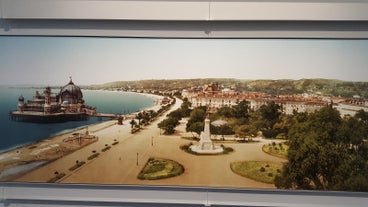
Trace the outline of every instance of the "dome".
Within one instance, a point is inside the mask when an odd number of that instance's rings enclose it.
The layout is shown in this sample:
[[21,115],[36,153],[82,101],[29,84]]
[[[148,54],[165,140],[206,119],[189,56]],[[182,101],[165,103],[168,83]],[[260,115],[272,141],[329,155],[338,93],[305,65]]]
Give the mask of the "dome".
[[24,102],[24,97],[21,95],[18,99],[18,101],[23,102]]
[[68,84],[61,88],[60,93],[60,102],[62,103],[66,101],[69,103],[75,104],[76,103],[82,103],[83,101],[83,95],[80,88],[73,83],[71,79],[70,82]]

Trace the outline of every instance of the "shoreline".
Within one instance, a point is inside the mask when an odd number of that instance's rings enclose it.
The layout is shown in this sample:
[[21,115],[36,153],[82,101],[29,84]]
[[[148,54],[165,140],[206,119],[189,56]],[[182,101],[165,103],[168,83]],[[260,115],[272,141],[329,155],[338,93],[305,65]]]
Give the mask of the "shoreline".
[[[139,110],[142,111],[147,111],[152,110],[157,111],[161,108],[160,103],[164,97],[159,95],[146,93],[131,92],[127,92],[123,91],[125,92],[123,93],[134,94],[145,96],[153,99],[155,103],[153,106]],[[131,113],[131,114],[135,114],[139,112],[140,111],[136,112]]]
[[[110,126],[115,125],[116,120],[108,120],[100,123],[89,125],[85,127],[73,129],[71,131],[60,134],[59,135],[51,136],[45,139],[20,147],[16,149],[5,152],[0,154],[1,159],[0,160],[0,172],[7,171],[12,171],[12,169],[37,162],[45,161],[47,164],[58,159],[83,148],[99,140],[87,141],[82,141],[83,143],[79,145],[74,143],[70,143],[64,142],[64,140],[74,136],[73,134],[78,133],[82,134],[87,130],[84,128],[88,127],[88,131],[93,131],[95,132],[101,130],[106,127],[106,125]],[[8,179],[12,180],[16,178],[20,175],[33,170],[41,166],[39,166],[30,169],[26,169],[23,171],[3,177],[0,176],[0,181],[9,181]]]
[[144,96],[153,99],[154,103],[152,106],[145,108],[141,109],[137,111],[125,114],[119,114],[128,117],[135,115],[140,112],[143,111],[155,110],[155,111],[159,110],[161,106],[160,104],[164,96],[148,93],[144,93],[129,91],[120,91],[114,90],[96,89],[83,89],[81,90],[90,91],[106,92],[113,93],[122,93],[138,95]]
[[[58,159],[83,148],[98,141],[88,142],[78,145],[74,143],[67,143],[63,141],[66,139],[72,137],[77,133],[84,134],[87,130],[93,134],[99,131],[117,124],[117,120],[112,119],[100,122],[69,129],[64,132],[64,130],[59,133],[50,136],[44,139],[34,142],[12,147],[8,150],[0,151],[0,181],[10,181],[15,179],[21,175],[36,169],[42,165],[22,171],[2,177],[1,174],[4,172],[8,172],[19,167],[20,168],[27,165],[38,162],[43,161],[47,164]],[[125,121],[133,118],[138,112],[146,110],[158,110],[160,107],[160,100],[164,97],[153,94],[126,92],[127,93],[132,93],[149,97],[153,99],[155,103],[151,106],[138,111],[122,115],[125,117]],[[120,92],[118,91],[100,90],[106,92]]]

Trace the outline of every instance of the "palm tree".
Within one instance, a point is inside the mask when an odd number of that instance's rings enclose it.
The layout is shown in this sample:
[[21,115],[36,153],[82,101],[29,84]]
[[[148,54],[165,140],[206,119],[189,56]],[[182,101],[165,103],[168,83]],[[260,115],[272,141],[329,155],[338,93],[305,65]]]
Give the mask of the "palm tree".
[[131,126],[132,130],[136,124],[136,122],[133,118],[130,122]]
[[141,126],[141,119],[143,119],[143,115],[140,111],[136,116],[135,118],[139,120],[138,121],[139,129]]

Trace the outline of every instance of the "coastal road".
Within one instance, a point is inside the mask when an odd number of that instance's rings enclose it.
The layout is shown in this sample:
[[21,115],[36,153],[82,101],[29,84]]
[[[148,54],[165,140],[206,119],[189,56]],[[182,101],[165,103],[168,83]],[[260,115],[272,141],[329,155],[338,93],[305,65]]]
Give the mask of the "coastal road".
[[[72,153],[58,159],[34,170],[16,179],[15,181],[28,182],[45,182],[51,178],[55,176],[55,172],[61,173],[65,173],[66,175],[61,181],[68,178],[68,177],[78,173],[78,172],[90,165],[93,167],[92,163],[99,161],[100,159],[104,160],[104,156],[109,153],[106,152],[104,153],[100,151],[105,147],[106,144],[110,145],[117,140],[119,141],[119,145],[125,145],[127,141],[128,141],[142,132],[132,135],[130,132],[130,127],[129,120],[124,121],[124,125],[115,125],[116,120],[111,120],[95,125],[89,126],[90,133],[99,137],[98,141],[87,146]],[[177,100],[175,104],[165,113],[149,126],[157,129],[157,123],[164,119],[168,113],[179,108],[182,102],[181,100]],[[72,172],[71,173],[68,169],[77,163],[76,161],[84,161],[87,163],[80,168]],[[87,159],[93,153],[91,152],[96,151],[101,154],[98,158],[91,161]],[[119,151],[116,156],[122,157],[122,155]],[[114,150],[115,145],[110,151]],[[146,129],[142,130],[146,132]]]
[[[41,179],[40,175],[44,175],[43,179],[48,178],[53,176],[52,172],[57,169],[61,172],[68,172],[66,177],[61,180],[62,183],[83,183],[106,184],[132,184],[155,185],[186,186],[236,187],[259,188],[274,188],[274,185],[258,182],[238,175],[232,172],[230,168],[230,163],[236,161],[253,160],[277,162],[285,162],[285,160],[267,154],[262,151],[263,142],[253,143],[237,143],[227,144],[225,145],[231,147],[236,151],[226,155],[220,155],[196,156],[182,151],[179,146],[191,142],[181,138],[185,131],[185,126],[186,122],[183,120],[176,130],[176,134],[168,136],[164,135],[160,135],[160,131],[157,127],[157,123],[166,118],[166,114],[153,123],[134,135],[130,134],[130,126],[127,121],[123,126],[115,125],[95,133],[100,138],[98,142],[86,147],[56,161],[38,169],[22,177],[20,180],[27,181],[46,181]],[[185,171],[182,175],[175,177],[166,179],[147,181],[149,180],[139,180],[137,177],[142,168],[150,157],[157,157],[175,160],[184,166]],[[88,162],[83,166],[77,170],[70,173],[67,169],[73,165],[77,159],[86,161],[92,150],[100,151],[105,145],[105,143],[111,144],[115,138],[120,142],[105,152],[100,152],[101,154],[98,158]],[[180,107],[181,101],[177,100],[176,104],[167,113]]]

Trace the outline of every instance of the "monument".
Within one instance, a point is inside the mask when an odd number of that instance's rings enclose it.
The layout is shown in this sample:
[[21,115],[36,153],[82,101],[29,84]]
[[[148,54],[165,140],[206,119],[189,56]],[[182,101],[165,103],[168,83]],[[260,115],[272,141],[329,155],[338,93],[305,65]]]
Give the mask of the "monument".
[[221,146],[217,146],[213,144],[212,140],[210,138],[210,121],[207,117],[205,120],[205,122],[204,131],[201,132],[200,137],[199,143],[197,145],[193,145],[190,147],[192,151],[193,151],[200,154],[216,154],[221,153],[223,152],[223,148]]

